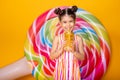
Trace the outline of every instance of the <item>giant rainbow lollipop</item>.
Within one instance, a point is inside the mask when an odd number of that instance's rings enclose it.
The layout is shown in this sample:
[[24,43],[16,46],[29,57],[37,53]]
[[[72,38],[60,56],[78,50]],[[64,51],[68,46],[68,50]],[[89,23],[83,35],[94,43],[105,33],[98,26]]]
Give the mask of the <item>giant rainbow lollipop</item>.
[[[74,32],[74,34],[77,34],[83,38],[84,51],[85,55],[85,59],[84,61],[80,61],[79,63],[81,75],[81,79],[86,80],[99,80],[105,73],[108,67],[109,62],[110,60],[111,48],[109,39],[106,31],[102,23],[94,16],[90,13],[86,11],[79,8],[76,13],[77,16],[76,21]],[[64,32],[58,22],[58,18],[57,15],[54,14],[54,9],[56,8],[54,8],[45,12],[35,19],[33,23],[30,27],[27,34],[27,37],[24,49],[26,58],[27,58],[28,62],[30,65],[32,70],[32,74],[36,79],[37,80],[53,80],[53,73],[55,68],[56,60],[51,60],[50,57],[50,52],[52,45],[53,40],[55,36],[60,34]],[[64,8],[66,7],[62,7],[60,8]]]

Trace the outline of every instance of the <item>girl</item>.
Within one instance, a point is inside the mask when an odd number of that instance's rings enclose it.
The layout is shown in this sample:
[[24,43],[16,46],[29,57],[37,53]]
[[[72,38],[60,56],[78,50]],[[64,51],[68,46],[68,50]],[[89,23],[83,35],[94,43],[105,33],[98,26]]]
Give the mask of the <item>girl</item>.
[[[76,35],[73,34],[73,30],[75,25],[76,17],[75,13],[77,10],[77,6],[72,6],[72,8],[67,8],[62,10],[59,8],[55,9],[54,13],[55,12],[58,16],[59,20],[59,22],[64,31],[62,34],[57,35],[53,41],[53,45],[51,50],[50,57],[52,59],[56,59],[56,64],[54,72],[54,76],[53,74],[55,80],[80,80],[80,70],[78,62],[80,60],[84,60],[84,53],[83,49],[82,38],[80,36]],[[70,38],[69,35],[68,34],[70,34]],[[68,40],[69,37],[70,39]],[[73,36],[73,40],[72,38]],[[66,46],[67,45],[69,46]]]

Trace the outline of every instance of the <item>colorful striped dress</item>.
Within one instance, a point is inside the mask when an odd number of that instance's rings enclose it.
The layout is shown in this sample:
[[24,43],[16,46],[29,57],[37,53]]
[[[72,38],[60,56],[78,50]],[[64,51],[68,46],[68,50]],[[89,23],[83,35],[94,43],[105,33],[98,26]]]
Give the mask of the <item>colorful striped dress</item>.
[[[58,56],[60,57],[56,59],[56,64],[54,72],[54,76],[53,74],[54,77],[54,80],[81,80],[80,74],[80,70],[78,62],[78,60],[72,53],[68,51],[63,51],[65,52],[61,54],[63,55]],[[61,34],[59,38],[60,43],[62,44],[63,40],[63,35]],[[75,40],[76,42],[76,38],[75,36]]]

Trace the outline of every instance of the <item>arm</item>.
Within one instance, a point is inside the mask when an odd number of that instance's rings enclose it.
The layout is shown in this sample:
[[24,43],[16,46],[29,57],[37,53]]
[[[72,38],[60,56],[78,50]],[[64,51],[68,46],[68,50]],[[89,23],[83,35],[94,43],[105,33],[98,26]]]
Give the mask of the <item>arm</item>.
[[50,54],[50,58],[53,59],[58,58],[61,53],[62,53],[63,49],[61,48],[57,50],[56,50],[59,44],[58,40],[59,41],[58,37],[59,38],[60,37],[56,36],[53,42],[52,48]]
[[31,71],[28,65],[26,58],[25,57],[17,61],[16,62],[9,65],[3,68],[0,68],[0,80],[13,80],[20,77],[27,75],[31,73]]
[[84,53],[83,46],[83,42],[81,37],[77,36],[77,38],[79,42],[78,44],[79,52],[75,52],[77,51],[73,52],[74,56],[75,56],[80,60],[84,60]]

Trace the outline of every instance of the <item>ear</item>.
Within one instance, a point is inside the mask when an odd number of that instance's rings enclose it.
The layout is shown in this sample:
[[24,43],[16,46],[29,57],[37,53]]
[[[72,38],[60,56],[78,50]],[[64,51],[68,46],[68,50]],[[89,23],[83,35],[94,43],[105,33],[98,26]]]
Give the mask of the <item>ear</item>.
[[59,20],[58,24],[61,26],[62,26],[61,22]]

